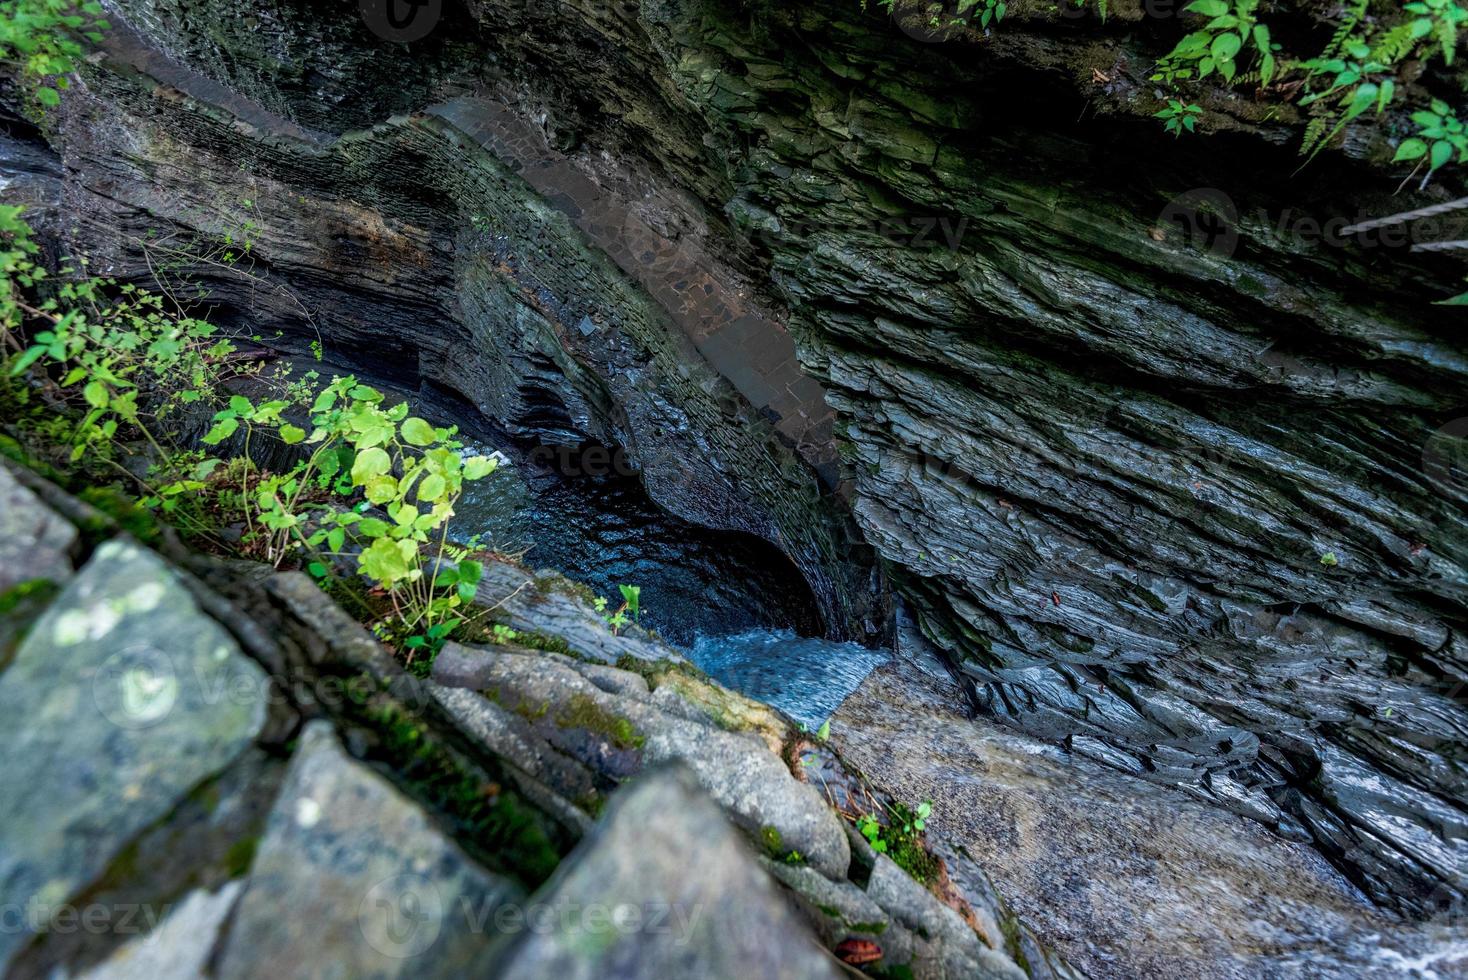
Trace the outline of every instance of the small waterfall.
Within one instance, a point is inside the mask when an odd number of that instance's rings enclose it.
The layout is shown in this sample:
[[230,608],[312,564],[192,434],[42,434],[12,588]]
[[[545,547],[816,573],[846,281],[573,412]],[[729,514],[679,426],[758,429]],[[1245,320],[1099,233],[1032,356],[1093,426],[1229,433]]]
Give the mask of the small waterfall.
[[890,659],[886,650],[870,649],[851,642],[838,642],[799,636],[792,630],[754,629],[730,635],[713,636],[699,635],[694,641],[689,657],[699,668],[724,685],[778,708],[811,730],[817,729],[874,668]]

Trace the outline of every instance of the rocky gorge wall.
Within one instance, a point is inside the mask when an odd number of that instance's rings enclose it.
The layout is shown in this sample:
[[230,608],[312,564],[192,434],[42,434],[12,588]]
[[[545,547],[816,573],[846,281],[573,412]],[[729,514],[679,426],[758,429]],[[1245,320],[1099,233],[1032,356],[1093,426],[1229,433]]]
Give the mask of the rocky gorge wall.
[[[128,275],[146,271],[140,241],[159,217],[219,236],[220,195],[248,184],[258,227],[254,252],[316,311],[328,345],[365,352],[393,336],[425,377],[464,392],[491,415],[514,418],[524,404],[495,404],[528,377],[582,426],[636,448],[653,495],[684,516],[752,530],[788,549],[848,632],[881,634],[883,615],[834,503],[804,456],[685,347],[640,289],[461,130],[425,110],[468,93],[512,110],[598,186],[659,190],[647,214],[674,260],[693,254],[750,291],[785,329],[834,414],[838,496],[927,633],[963,673],[979,709],[1122,770],[1178,787],[1320,847],[1372,900],[1414,914],[1460,910],[1468,887],[1464,704],[1465,496],[1456,450],[1468,365],[1458,312],[1429,304],[1456,291],[1456,271],[1372,242],[1333,244],[1302,234],[1299,219],[1388,213],[1447,196],[1446,188],[1391,198],[1396,181],[1371,168],[1328,157],[1291,182],[1297,160],[1254,134],[1172,142],[1152,122],[1082,119],[1087,100],[1144,114],[1156,105],[1123,59],[1134,17],[1088,48],[1070,30],[1018,25],[1013,40],[930,45],[857,6],[718,2],[470,3],[407,48],[374,38],[349,5],[266,4],[247,21],[213,3],[119,3],[151,43],[194,71],[189,82],[120,48],[87,75],[87,92],[68,102],[58,133],[71,208]],[[244,318],[310,333],[274,290],[220,272],[209,282]],[[1226,218],[1222,233],[1206,233],[1200,198]],[[720,421],[715,393],[730,395],[732,422]],[[592,313],[615,320],[617,337],[604,338]]]
[[492,560],[486,568],[481,604],[518,631],[506,645],[447,645],[426,677],[412,673],[302,572],[196,554],[121,498],[83,490],[116,518],[31,470],[0,457],[0,725],[10,751],[0,765],[17,791],[0,798],[0,973],[9,978],[360,976],[388,977],[703,976],[832,977],[848,975],[840,959],[915,977],[1056,980],[1076,976],[1012,915],[976,866],[924,887],[850,828],[841,811],[877,791],[777,712],[708,681],[668,647],[635,627],[614,635],[571,582]]

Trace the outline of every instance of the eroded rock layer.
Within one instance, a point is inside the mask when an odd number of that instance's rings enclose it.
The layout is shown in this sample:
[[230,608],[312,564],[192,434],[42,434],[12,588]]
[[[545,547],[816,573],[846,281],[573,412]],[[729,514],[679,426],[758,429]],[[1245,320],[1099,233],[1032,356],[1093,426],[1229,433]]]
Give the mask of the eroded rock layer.
[[[362,347],[404,337],[404,369],[456,388],[496,415],[560,390],[569,416],[637,448],[654,495],[686,515],[758,532],[790,549],[847,629],[872,607],[807,465],[733,397],[730,424],[718,424],[719,377],[704,374],[638,289],[441,116],[415,115],[469,89],[518,111],[591,177],[663,188],[655,210],[665,242],[689,241],[766,295],[834,411],[849,510],[931,636],[964,673],[981,709],[1113,766],[1181,788],[1318,846],[1376,901],[1419,914],[1460,908],[1468,885],[1464,607],[1468,487],[1455,463],[1468,367],[1460,314],[1429,304],[1455,291],[1455,272],[1370,241],[1322,242],[1300,220],[1395,212],[1433,197],[1390,196],[1396,181],[1325,159],[1295,180],[1291,155],[1239,137],[1165,141],[1154,123],[1082,120],[1088,64],[1068,79],[1025,69],[1075,51],[1040,34],[988,56],[983,46],[928,45],[853,5],[689,3],[470,3],[407,49],[373,37],[348,4],[258,3],[272,13],[241,19],[218,3],[125,3],[148,40],[273,120],[136,76],[115,56],[68,109],[62,142],[91,214],[101,198],[119,202],[110,221],[143,239],[156,216],[219,235],[221,195],[247,184],[260,216],[255,250],[332,317],[329,343]],[[223,274],[210,287],[259,305],[307,330],[273,294]]]

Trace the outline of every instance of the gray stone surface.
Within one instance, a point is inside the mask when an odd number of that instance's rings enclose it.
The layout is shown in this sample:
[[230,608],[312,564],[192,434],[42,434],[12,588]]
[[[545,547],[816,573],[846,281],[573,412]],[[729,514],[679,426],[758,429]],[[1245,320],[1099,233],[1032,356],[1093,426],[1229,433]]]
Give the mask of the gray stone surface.
[[[196,785],[240,755],[265,722],[267,690],[263,673],[216,623],[202,615],[177,579],[155,555],[129,542],[105,542],[30,631],[10,668],[0,675],[0,780],[7,789],[0,795],[0,905],[56,907],[105,868],[118,851],[140,831],[163,816]],[[26,941],[27,931],[0,930],[0,966]]]
[[77,541],[77,532],[74,526],[52,511],[9,473],[6,464],[0,462],[0,595],[22,582],[34,579],[46,579],[60,583],[73,571],[72,557]]
[[127,941],[104,961],[77,975],[77,980],[194,980],[205,975],[209,955],[242,887],[240,881],[230,881],[215,892],[191,891],[151,932]]
[[526,934],[511,951],[500,975],[508,980],[599,980],[610,977],[645,980],[681,977],[722,978],[836,978],[840,973],[718,810],[688,773],[664,768],[643,777],[620,796],[597,831],[583,842],[534,900],[583,910],[584,919],[561,922],[548,932]]
[[[1309,846],[1280,840],[1255,823],[983,721],[955,709],[960,694],[945,673],[935,676],[905,648],[896,662],[875,670],[832,718],[831,741],[848,761],[901,799],[936,801],[929,831],[969,856],[952,858],[950,869],[961,881],[977,865],[993,880],[1008,904],[1038,939],[1088,975],[1143,980],[1383,980],[1404,975],[1404,962],[1419,962],[1445,980],[1468,972],[1468,947],[1452,924],[1408,924],[1380,914]],[[867,892],[914,926],[912,884],[879,856]]]
[[867,895],[896,921],[923,940],[923,948],[914,952],[914,958],[927,961],[919,973],[926,976],[965,977],[987,980],[1023,980],[1024,974],[1008,957],[985,946],[973,930],[954,909],[944,904],[885,855],[879,853],[866,888]]
[[523,895],[519,886],[477,867],[421,809],[380,776],[346,754],[328,724],[319,721],[307,727],[251,868],[248,885],[239,902],[216,974],[223,980],[279,977],[283,970],[296,977],[458,977],[483,972],[494,959],[494,912]]
[[[685,703],[686,714],[674,714],[646,701],[639,691],[620,696],[604,690],[582,675],[573,663],[532,653],[447,647],[434,668],[439,682],[483,691],[528,722],[518,733],[522,741],[531,733],[547,745],[531,754],[531,759],[556,754],[576,758],[583,766],[617,780],[659,763],[677,762],[689,767],[704,788],[729,812],[731,818],[759,840],[776,833],[779,848],[799,851],[810,864],[834,879],[846,876],[851,854],[841,821],[812,787],[796,780],[770,745],[755,732],[729,731],[707,718],[695,720],[696,709]],[[482,721],[489,736],[504,745],[510,731],[502,714],[497,721]]]

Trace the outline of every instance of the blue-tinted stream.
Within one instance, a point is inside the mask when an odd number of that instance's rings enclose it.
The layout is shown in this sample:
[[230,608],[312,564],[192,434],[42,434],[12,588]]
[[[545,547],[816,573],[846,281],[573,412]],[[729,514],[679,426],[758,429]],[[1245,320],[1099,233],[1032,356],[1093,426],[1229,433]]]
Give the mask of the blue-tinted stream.
[[614,472],[603,476],[571,476],[531,462],[531,454],[509,449],[510,465],[469,489],[457,508],[456,536],[482,535],[486,545],[507,553],[523,552],[527,566],[557,570],[619,605],[621,584],[639,585],[643,624],[686,653],[695,664],[725,685],[773,705],[813,729],[817,728],[874,667],[888,659],[885,651],[823,640],[815,600],[793,564],[770,544],[749,535],[705,529],[669,515],[650,501],[636,478]]

